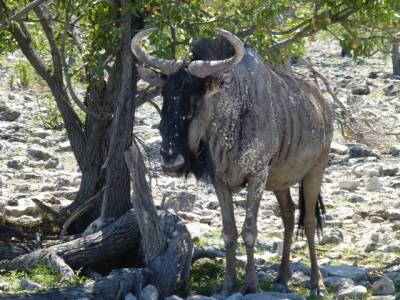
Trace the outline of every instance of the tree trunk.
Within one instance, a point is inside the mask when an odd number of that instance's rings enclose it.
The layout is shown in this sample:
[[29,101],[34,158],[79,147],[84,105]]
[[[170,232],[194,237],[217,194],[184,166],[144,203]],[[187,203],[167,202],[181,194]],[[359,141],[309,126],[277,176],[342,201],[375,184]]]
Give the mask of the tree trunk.
[[96,115],[88,114],[83,125],[74,109],[70,97],[66,90],[63,79],[61,50],[57,46],[52,26],[43,16],[42,8],[36,6],[35,11],[51,48],[53,69],[47,67],[32,46],[32,37],[26,24],[22,22],[11,26],[11,31],[23,53],[39,75],[46,81],[54,97],[63,120],[72,149],[82,175],[81,185],[77,197],[70,207],[63,212],[62,216],[66,217],[85,202],[94,196],[106,185],[105,190],[94,209],[89,210],[77,219],[70,228],[72,233],[80,233],[94,220],[100,215],[105,218],[116,219],[131,208],[129,174],[123,155],[131,143],[135,107],[136,85],[136,68],[133,55],[129,47],[130,41],[136,30],[143,27],[142,18],[133,16],[128,8],[136,2],[132,0],[123,0],[119,2],[121,11],[116,17],[115,25],[120,28],[122,36],[119,50],[115,53],[116,57],[112,70],[106,81],[96,76],[87,79],[88,87],[84,106]]
[[400,56],[399,51],[400,41],[398,40],[394,40],[392,44],[392,51],[391,56],[392,60],[393,72],[394,75],[400,76]]

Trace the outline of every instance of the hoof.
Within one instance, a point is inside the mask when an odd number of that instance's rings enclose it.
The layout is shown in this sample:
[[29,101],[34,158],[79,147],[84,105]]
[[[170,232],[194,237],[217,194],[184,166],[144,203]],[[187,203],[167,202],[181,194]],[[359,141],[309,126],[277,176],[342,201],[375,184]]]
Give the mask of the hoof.
[[318,288],[315,288],[310,290],[310,296],[315,297],[324,297],[326,293],[326,291],[322,289]]
[[277,282],[273,283],[272,287],[272,291],[282,293],[290,293],[290,291],[286,284],[281,283]]

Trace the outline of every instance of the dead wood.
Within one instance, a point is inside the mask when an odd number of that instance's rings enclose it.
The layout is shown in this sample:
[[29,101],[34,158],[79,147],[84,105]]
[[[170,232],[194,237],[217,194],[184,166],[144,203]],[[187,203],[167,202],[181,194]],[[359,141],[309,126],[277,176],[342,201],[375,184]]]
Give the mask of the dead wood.
[[31,268],[41,263],[48,264],[57,271],[61,271],[62,277],[69,278],[69,270],[65,268],[58,268],[57,264],[52,264],[48,257],[60,256],[70,268],[90,267],[96,271],[96,263],[107,261],[113,262],[117,256],[130,249],[134,249],[137,246],[140,239],[140,234],[137,225],[135,211],[131,210],[119,218],[109,226],[100,231],[85,237],[81,237],[73,240],[43,249],[39,249],[27,254],[15,258],[9,262],[2,262],[3,267],[7,269],[24,270]]
[[145,260],[145,264],[147,264],[164,251],[166,244],[166,240],[158,222],[158,218],[150,190],[145,177],[145,166],[139,150],[134,143],[125,154],[125,160],[130,173],[133,191],[132,196],[132,202],[135,209],[138,213],[137,215],[139,228],[142,238],[141,245]]
[[198,260],[204,258],[212,259],[216,258],[220,258],[225,257],[225,252],[222,250],[218,249],[214,247],[204,247],[202,248],[195,248],[193,252],[192,263],[193,263]]
[[[10,296],[9,299],[77,299],[84,298],[104,300],[109,300],[124,299],[125,295],[130,291],[137,293],[148,284],[152,284],[158,288],[160,299],[172,294],[176,289],[179,282],[181,288],[187,288],[189,281],[189,274],[192,258],[192,243],[190,234],[186,227],[178,217],[167,212],[159,212],[159,223],[168,242],[165,252],[155,258],[147,267],[135,269],[119,269],[115,270],[109,275],[79,287],[52,289],[43,293],[21,296]],[[34,263],[40,259],[51,259],[51,263],[57,263],[56,268],[65,268],[64,262],[68,262],[71,266],[71,262],[88,265],[76,257],[82,257],[82,255],[66,250],[54,257],[55,249],[60,250],[57,246],[52,246],[46,250],[35,251],[30,254],[22,256],[23,259],[13,260],[13,268],[19,261],[23,263],[25,267]],[[88,259],[84,245],[81,253]],[[103,234],[110,227],[117,227],[113,224],[104,229]],[[67,274],[67,271],[58,269],[60,273]],[[130,214],[130,218],[136,219],[134,215]],[[119,225],[123,227],[123,222]],[[94,239],[91,234],[90,239]],[[109,239],[108,235],[104,238]],[[92,235],[100,234],[99,232]],[[53,249],[52,253],[49,249]],[[41,257],[46,254],[46,257]],[[63,247],[65,250],[65,243]]]

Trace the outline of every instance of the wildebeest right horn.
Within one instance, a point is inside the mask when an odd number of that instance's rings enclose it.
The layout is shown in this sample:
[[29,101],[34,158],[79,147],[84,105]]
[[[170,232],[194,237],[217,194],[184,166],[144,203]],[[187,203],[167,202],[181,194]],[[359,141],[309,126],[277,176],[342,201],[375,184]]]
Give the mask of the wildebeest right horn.
[[235,51],[235,55],[230,58],[222,60],[209,61],[203,60],[198,60],[191,62],[188,68],[189,72],[197,77],[204,78],[217,72],[225,71],[231,68],[237,64],[241,61],[245,54],[245,48],[241,40],[233,34],[228,31],[221,29],[215,29],[214,31],[225,38],[230,42],[233,47]]
[[140,41],[145,37],[155,30],[155,28],[151,28],[149,29],[143,30],[136,34],[132,39],[131,43],[131,47],[132,51],[136,57],[139,61],[147,64],[159,70],[166,75],[170,75],[176,71],[182,66],[183,62],[179,60],[169,60],[157,58],[147,54],[143,51],[139,45]]

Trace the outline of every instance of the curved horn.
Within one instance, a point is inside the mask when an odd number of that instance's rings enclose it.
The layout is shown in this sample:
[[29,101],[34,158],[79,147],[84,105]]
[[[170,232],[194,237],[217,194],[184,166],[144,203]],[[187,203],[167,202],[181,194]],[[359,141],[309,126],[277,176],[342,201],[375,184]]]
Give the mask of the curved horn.
[[235,51],[235,55],[230,58],[222,60],[209,61],[203,60],[198,60],[191,62],[188,68],[189,72],[193,75],[202,78],[204,78],[214,73],[218,72],[225,71],[237,64],[241,61],[245,54],[245,48],[241,40],[233,34],[228,31],[221,29],[215,29],[214,31],[225,38],[230,42],[233,47]]
[[155,28],[151,28],[149,29],[143,30],[136,34],[132,39],[131,43],[131,47],[132,51],[136,57],[139,61],[147,64],[161,71],[164,75],[169,75],[174,72],[181,67],[183,63],[178,60],[168,60],[157,58],[147,54],[143,50],[139,45],[140,41],[145,37],[155,30]]

